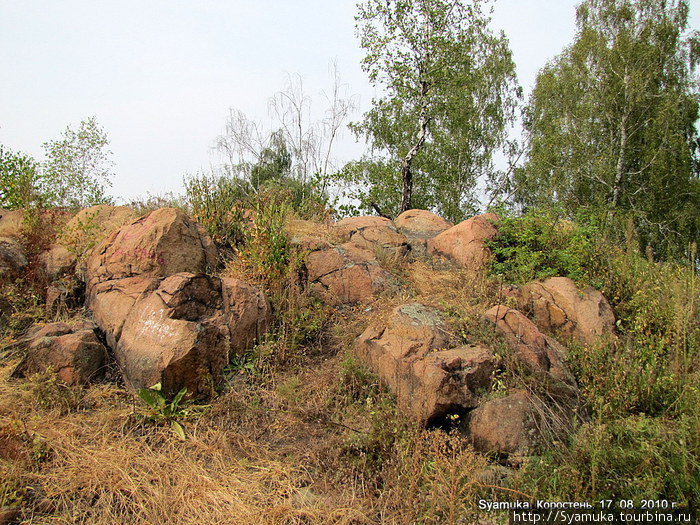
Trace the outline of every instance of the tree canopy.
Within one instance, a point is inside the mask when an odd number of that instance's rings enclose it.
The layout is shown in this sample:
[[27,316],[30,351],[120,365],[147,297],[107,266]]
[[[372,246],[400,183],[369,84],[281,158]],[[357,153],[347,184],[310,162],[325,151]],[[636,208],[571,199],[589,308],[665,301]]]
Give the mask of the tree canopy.
[[68,126],[58,140],[49,141],[43,144],[47,159],[43,166],[42,190],[50,204],[61,206],[78,207],[86,207],[111,201],[105,190],[111,185],[112,171],[111,151],[107,149],[109,142],[106,132],[97,124],[95,116],[81,122],[77,131]]
[[537,205],[558,202],[571,212],[583,205],[603,211],[607,217],[630,216],[642,242],[663,253],[678,251],[700,235],[700,192],[697,121],[699,114],[698,78],[693,71],[700,57],[698,33],[687,34],[689,6],[686,0],[585,0],[577,9],[577,34],[574,42],[540,72],[526,112],[525,125],[528,142],[528,156],[526,166],[516,174],[516,199],[523,205]]
[[353,125],[355,133],[367,139],[374,153],[345,168],[344,177],[357,185],[363,206],[384,209],[390,216],[416,205],[434,209],[452,220],[458,220],[475,208],[474,190],[478,179],[491,171],[494,152],[504,143],[508,124],[512,122],[518,93],[512,57],[504,33],[493,34],[488,27],[489,19],[483,12],[484,1],[463,2],[452,0],[369,0],[358,5],[357,26],[360,42],[366,53],[362,65],[372,84],[383,90],[361,122]]

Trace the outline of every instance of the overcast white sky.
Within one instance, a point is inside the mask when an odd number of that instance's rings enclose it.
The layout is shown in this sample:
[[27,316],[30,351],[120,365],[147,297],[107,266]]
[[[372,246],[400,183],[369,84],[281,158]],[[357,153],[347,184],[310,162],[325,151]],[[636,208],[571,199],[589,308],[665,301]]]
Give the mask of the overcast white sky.
[[[256,120],[267,121],[267,99],[283,87],[287,73],[299,73],[314,102],[321,106],[320,90],[329,84],[328,63],[335,58],[342,79],[360,98],[361,111],[368,110],[373,93],[359,65],[363,55],[354,33],[355,0],[147,0],[0,0],[0,144],[42,158],[41,143],[58,137],[68,124],[75,126],[93,114],[108,133],[116,167],[112,194],[125,199],[148,193],[161,194],[180,189],[183,175],[208,166],[213,160],[211,149],[214,140],[223,130],[229,107],[234,106]],[[538,70],[573,39],[576,0],[497,0],[492,27],[504,30],[510,40],[521,84],[528,94]],[[360,154],[361,150],[347,130],[337,154],[342,162]],[[691,0],[692,19],[697,22],[700,0]]]

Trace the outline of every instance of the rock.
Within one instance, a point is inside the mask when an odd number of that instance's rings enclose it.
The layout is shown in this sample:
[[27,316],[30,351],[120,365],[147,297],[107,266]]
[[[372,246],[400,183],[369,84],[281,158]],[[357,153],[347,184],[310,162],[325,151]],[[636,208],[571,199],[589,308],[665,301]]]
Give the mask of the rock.
[[64,246],[59,244],[54,244],[46,251],[39,255],[39,262],[43,268],[46,275],[50,282],[74,270],[77,259],[77,255]]
[[86,384],[95,379],[101,374],[106,358],[106,349],[96,336],[93,329],[71,326],[64,323],[51,323],[29,331],[22,343],[26,345],[27,353],[24,359],[15,372],[21,375],[27,375],[53,369],[61,380],[69,385]]
[[342,220],[333,225],[333,229],[337,235],[345,241],[349,241],[363,248],[379,254],[386,254],[394,260],[406,254],[409,248],[406,237],[397,231],[392,221],[383,217],[369,216],[349,217]]
[[425,424],[434,423],[449,413],[460,412],[476,406],[477,396],[476,392],[489,386],[494,366],[493,356],[488,349],[475,345],[449,349],[449,340],[443,318],[438,310],[416,303],[399,306],[393,310],[387,321],[370,326],[357,340],[355,346],[357,355],[374,370],[391,391],[397,395],[399,406]]
[[232,278],[221,278],[224,309],[226,313],[226,319],[230,332],[230,350],[235,353],[241,353],[248,349],[263,336],[272,322],[272,313],[270,305],[262,291],[255,287],[238,279]]
[[328,304],[334,305],[364,303],[372,302],[377,294],[384,290],[390,278],[389,274],[379,266],[375,254],[352,243],[346,243],[339,246],[321,245],[322,249],[311,252],[306,259],[307,279],[311,293]]
[[463,414],[466,410],[477,406],[480,395],[490,388],[495,365],[493,353],[488,348],[478,345],[467,345],[447,350],[438,350],[427,354],[424,358],[413,360],[408,371],[398,389],[397,394],[417,417],[421,421],[428,425],[439,423],[448,414]]
[[15,239],[8,237],[2,237],[0,240],[0,275],[9,274],[14,274],[27,267],[28,261],[23,248]]
[[523,455],[529,454],[542,443],[543,439],[539,430],[541,418],[537,403],[524,391],[518,391],[505,397],[493,399],[484,403],[470,413],[468,425],[468,432],[476,450],[481,452],[508,455],[514,454]]
[[115,355],[130,386],[136,389],[149,387],[161,382],[163,393],[174,394],[183,388],[196,397],[209,394],[214,385],[220,382],[223,368],[228,363],[229,351],[229,333],[222,312],[223,303],[220,280],[202,274],[198,275],[182,273],[165,278],[156,289],[139,297],[129,311],[124,321],[115,349]]
[[393,226],[389,227],[379,227],[374,226],[360,229],[351,235],[350,242],[360,247],[372,251],[378,255],[388,256],[391,260],[396,260],[405,255],[409,251],[409,246],[406,237],[402,234],[398,233]]
[[483,242],[494,239],[498,233],[493,223],[499,220],[497,215],[489,213],[470,218],[444,231],[427,242],[427,250],[429,254],[442,256],[452,260],[464,268],[476,271],[483,269],[490,259],[491,253]]
[[426,240],[432,238],[453,226],[452,224],[441,217],[427,210],[413,209],[401,213],[394,221],[396,228],[410,240]]
[[535,372],[547,373],[554,379],[575,387],[575,380],[564,364],[565,350],[556,340],[541,333],[535,324],[520,312],[503,305],[499,305],[491,308],[483,315],[483,319],[495,325],[496,329],[505,336],[506,340],[520,362]]
[[542,330],[560,333],[565,337],[573,338],[584,344],[593,344],[599,337],[614,333],[615,317],[609,304],[603,295],[591,287],[586,287],[580,292],[572,279],[561,277],[551,277],[542,282],[538,281],[531,282],[523,287],[521,300],[520,309],[532,314],[536,325]]
[[94,321],[105,334],[108,345],[114,349],[120,336],[125,321],[136,300],[146,293],[156,288],[158,284],[158,280],[147,277],[133,277],[122,279],[102,282],[96,284],[90,289],[87,301],[92,312]]
[[23,224],[24,210],[20,209],[16,210],[8,210],[0,209],[0,237],[20,238]]
[[348,217],[339,221],[333,225],[333,229],[340,234],[344,235],[346,240],[350,239],[354,233],[370,227],[377,228],[386,228],[395,229],[391,220],[383,217],[375,216],[361,216],[359,217]]
[[242,352],[249,348],[266,330],[271,320],[271,310],[263,294],[257,288],[235,279],[221,279],[203,274],[178,273],[161,280],[147,277],[135,277],[99,283],[92,288],[90,303],[97,323],[104,332],[129,385],[134,388],[146,388],[161,382],[164,393],[171,395],[186,387],[192,396],[202,397],[210,394],[214,386],[221,381],[223,368],[228,362],[230,352]]
[[201,226],[190,218],[181,210],[173,208],[160,208],[109,234],[92,252],[87,260],[87,279],[88,289],[100,282],[137,276],[164,277],[181,272],[204,272],[216,266],[217,256],[213,243]]

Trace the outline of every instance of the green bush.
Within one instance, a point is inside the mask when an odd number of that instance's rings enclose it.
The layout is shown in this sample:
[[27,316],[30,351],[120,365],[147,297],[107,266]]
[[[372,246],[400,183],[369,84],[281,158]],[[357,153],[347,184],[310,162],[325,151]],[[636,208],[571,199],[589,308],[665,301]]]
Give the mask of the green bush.
[[553,276],[566,276],[578,281],[590,282],[595,280],[591,274],[589,267],[591,260],[598,257],[596,240],[600,235],[600,231],[595,224],[582,224],[566,220],[559,211],[552,209],[532,211],[521,217],[504,217],[499,224],[499,235],[487,244],[493,253],[491,273],[501,276],[507,281],[521,284],[534,279],[542,279]]
[[616,315],[616,335],[609,340],[586,346],[568,342],[567,361],[577,380],[589,419],[566,443],[530,462],[518,477],[518,489],[534,494],[539,498],[598,500],[604,498],[665,498],[697,506],[700,483],[700,420],[697,365],[700,359],[700,283],[693,262],[696,256],[692,252],[686,262],[654,262],[652,255],[640,252],[631,221],[617,223],[614,235],[608,235],[610,224],[604,227],[598,214],[584,212],[573,222],[563,221],[555,210],[534,210],[519,218],[507,217],[501,221],[498,236],[490,245],[494,255],[491,272],[508,281],[518,284],[555,275],[566,276],[599,289],[609,301]]
[[655,418],[641,414],[607,421],[595,421],[582,425],[572,437],[567,447],[556,448],[541,456],[532,458],[519,473],[517,480],[518,490],[536,495],[538,499],[566,499],[572,501],[598,501],[602,499],[633,499],[636,503],[643,499],[667,499],[685,507],[696,508],[700,501],[700,469],[697,434],[700,429],[696,413],[694,417],[686,416],[679,419]]
[[14,153],[0,145],[0,208],[12,209],[25,208],[36,201],[39,197],[37,188],[40,181],[40,170],[39,165],[31,156],[21,153]]
[[244,239],[244,217],[249,188],[242,180],[223,176],[202,174],[186,177],[184,181],[185,191],[185,201],[189,208],[193,217],[204,227],[212,239],[220,249],[227,250],[242,243]]

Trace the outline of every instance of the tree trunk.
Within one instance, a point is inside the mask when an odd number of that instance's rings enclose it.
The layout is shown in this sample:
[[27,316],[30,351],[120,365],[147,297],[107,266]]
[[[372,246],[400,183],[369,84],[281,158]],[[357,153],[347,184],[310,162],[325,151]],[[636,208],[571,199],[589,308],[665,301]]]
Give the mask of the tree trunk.
[[411,169],[413,160],[422,147],[426,139],[427,129],[429,121],[425,105],[421,109],[419,121],[417,141],[401,161],[401,174],[403,186],[401,209],[401,213],[412,208],[413,176]]
[[625,167],[625,151],[627,147],[628,137],[626,123],[626,114],[620,125],[620,149],[616,165],[615,181],[613,186],[612,207],[613,210],[619,206]]
[[618,207],[620,203],[622,187],[625,169],[625,159],[628,140],[628,136],[627,123],[630,112],[628,97],[628,90],[630,79],[629,73],[626,70],[624,78],[624,88],[625,110],[620,122],[620,128],[619,151],[616,165],[615,178],[611,207],[613,211]]

